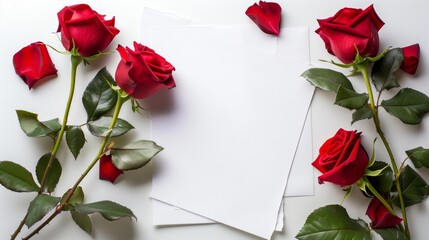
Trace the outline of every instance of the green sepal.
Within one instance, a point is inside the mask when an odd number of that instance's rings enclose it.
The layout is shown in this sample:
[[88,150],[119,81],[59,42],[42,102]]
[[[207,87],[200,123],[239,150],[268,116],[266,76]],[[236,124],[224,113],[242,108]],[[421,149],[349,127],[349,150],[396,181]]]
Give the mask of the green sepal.
[[73,221],[83,230],[87,233],[90,234],[92,233],[92,225],[91,220],[88,215],[89,214],[84,214],[74,210],[70,211]]
[[88,85],[84,92],[82,99],[83,104],[85,109],[87,113],[87,121],[92,121],[96,120],[104,114],[110,111],[115,106],[117,99],[117,93],[110,87],[115,85],[115,81],[105,67],[100,70]]
[[305,71],[301,76],[307,79],[314,86],[323,90],[337,92],[338,88],[342,86],[347,89],[354,90],[352,85],[349,79],[343,74],[339,72],[330,69],[318,68],[312,68]]
[[420,168],[424,166],[424,167],[429,168],[429,149],[427,149],[420,147],[416,147],[418,148],[411,149],[406,151],[407,156],[410,158],[416,168]]
[[368,94],[364,93],[360,94],[353,90],[346,88],[341,85],[340,85],[337,91],[336,99],[335,100],[335,104],[346,108],[350,110],[357,109],[355,110],[362,108],[364,105],[368,103],[368,98],[369,100]]
[[29,228],[39,221],[50,211],[55,208],[55,206],[59,203],[60,199],[59,197],[56,197],[48,195],[42,194],[38,194],[30,203],[27,213],[28,214],[25,223],[25,225]]
[[[44,188],[43,191],[46,192],[50,193],[54,191],[58,183],[61,176],[62,170],[62,168],[60,163],[57,158],[53,158],[52,160],[51,167],[45,180]],[[51,153],[47,153],[40,158],[36,166],[36,174],[39,184],[41,184],[46,170],[51,157]]]
[[19,192],[38,192],[40,188],[36,183],[33,178],[32,174],[26,169],[22,166],[16,163],[9,161],[0,161],[0,184],[6,188],[12,191]]
[[377,91],[382,92],[380,91],[387,90],[400,86],[395,75],[395,74],[400,68],[404,59],[403,53],[401,48],[395,48],[389,50],[383,58],[375,62],[372,69],[371,74],[372,81]]
[[73,204],[76,211],[83,214],[90,214],[97,213],[101,214],[104,218],[110,221],[116,220],[125,217],[131,217],[136,219],[136,217],[132,211],[126,207],[114,202],[105,200],[107,201],[101,201],[92,203],[84,204]]
[[112,161],[117,168],[121,170],[131,170],[140,168],[144,166],[151,161],[154,156],[164,149],[153,141],[145,140],[140,140],[121,147],[116,147],[111,149]]
[[16,110],[19,122],[21,128],[27,136],[32,137],[37,137],[54,136],[61,129],[61,125],[57,119],[52,119],[47,121],[41,122],[38,120],[38,116],[37,114],[22,110]]
[[86,141],[84,133],[81,128],[82,127],[76,126],[70,126],[67,128],[66,135],[66,141],[69,149],[73,155],[75,159],[77,158]]
[[[421,176],[413,169],[409,165],[405,166],[400,175],[399,181],[402,191],[405,207],[408,207],[421,202],[429,195],[429,186]],[[395,198],[393,202],[395,205],[400,206],[399,198]]]
[[[109,127],[113,118],[110,116],[104,116],[100,118],[99,119],[92,122],[88,122],[87,127],[88,125],[88,130],[95,136],[101,137],[105,137],[109,131]],[[131,125],[131,124],[124,120],[120,118],[118,118],[114,127],[111,132],[110,137],[115,137],[120,136],[124,134],[130,130],[135,128]]]
[[382,101],[381,106],[389,113],[394,116],[398,118],[403,122],[407,124],[419,124],[426,113],[429,112],[429,97],[422,93],[413,89],[409,88],[405,88],[400,91],[393,97],[391,99]]
[[324,207],[317,209],[310,214],[304,225],[299,232],[296,238],[302,240],[338,239],[348,239],[371,240],[370,230],[364,221],[350,218],[345,208],[339,205],[329,205]]

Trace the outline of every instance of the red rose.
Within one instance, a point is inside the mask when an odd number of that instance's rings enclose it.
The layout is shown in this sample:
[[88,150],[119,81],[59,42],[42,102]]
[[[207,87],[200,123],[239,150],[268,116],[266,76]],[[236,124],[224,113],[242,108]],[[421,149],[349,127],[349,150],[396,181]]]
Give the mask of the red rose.
[[399,224],[403,219],[391,214],[384,205],[380,202],[378,198],[373,198],[370,203],[369,205],[366,213],[371,220],[372,222],[371,226],[375,229],[384,228],[390,228],[395,226]]
[[318,177],[320,183],[327,181],[342,186],[347,186],[352,184],[359,180],[363,175],[368,164],[369,159],[367,154],[361,143],[360,134],[355,131],[347,131],[343,129],[339,129],[335,135],[324,143],[319,150],[319,155],[312,164],[316,168],[324,174]]
[[360,55],[366,57],[366,56],[373,57],[377,55],[379,47],[379,39],[378,32],[384,24],[384,23],[377,15],[372,5],[365,9],[344,8],[340,10],[332,17],[318,21],[320,27],[316,31],[325,43],[325,46],[328,52],[334,55],[342,62],[348,64],[354,62],[356,55],[356,49],[358,50]]
[[281,13],[281,8],[279,4],[274,2],[259,1],[259,5],[255,3],[246,10],[245,14],[264,32],[268,34],[279,35],[280,31]]
[[30,90],[34,85],[34,84],[44,77],[57,74],[57,70],[51,59],[45,44],[41,42],[35,42],[23,48],[19,51],[13,56],[13,64],[16,72],[23,80],[27,84]]
[[404,56],[404,60],[400,68],[402,70],[410,74],[415,74],[416,71],[418,66],[419,60],[420,49],[419,44],[415,44],[402,48],[402,51]]
[[176,69],[162,57],[149,48],[134,41],[134,51],[127,47],[125,48],[119,45],[117,49],[122,59],[119,63],[115,75],[117,84],[127,93],[134,98],[141,99],[148,97],[163,87],[171,88],[176,86],[171,72]]
[[85,4],[79,4],[65,7],[56,15],[58,16],[59,24],[57,32],[61,32],[61,40],[64,47],[69,51],[73,48],[73,40],[79,55],[86,57],[94,55],[104,50],[119,32],[119,30],[115,28],[115,21],[114,17],[110,20],[104,20],[105,15],[100,15],[89,6]]
[[106,180],[111,182],[114,183],[114,182],[117,178],[117,177],[123,173],[123,171],[118,169],[112,162],[112,158],[111,155],[104,155],[100,158],[99,165],[99,178],[102,180]]

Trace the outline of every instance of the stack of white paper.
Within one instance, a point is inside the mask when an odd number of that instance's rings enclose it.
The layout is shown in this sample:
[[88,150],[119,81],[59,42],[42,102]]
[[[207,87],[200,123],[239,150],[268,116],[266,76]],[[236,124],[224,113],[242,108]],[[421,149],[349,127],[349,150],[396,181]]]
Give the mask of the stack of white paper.
[[[280,206],[312,96],[313,90],[299,75],[308,68],[308,34],[306,28],[284,28],[280,37],[267,36],[253,26],[201,26],[189,25],[189,21],[158,13],[161,25],[148,27],[143,20],[146,44],[162,55],[176,67],[174,75],[178,87],[173,90],[160,92],[151,98],[152,110],[152,138],[165,148],[154,162],[154,173],[152,197],[171,206],[155,201],[154,222],[162,224],[167,214],[171,223],[200,223],[216,221],[268,239],[276,228]],[[307,151],[297,152],[296,156],[311,153],[310,128],[305,128],[300,146],[310,146]],[[310,170],[310,188],[298,194],[313,194],[311,168],[301,164],[296,164]],[[152,23],[157,16],[156,12],[146,10],[143,19],[149,15]],[[291,196],[297,194],[293,188],[289,188]]]

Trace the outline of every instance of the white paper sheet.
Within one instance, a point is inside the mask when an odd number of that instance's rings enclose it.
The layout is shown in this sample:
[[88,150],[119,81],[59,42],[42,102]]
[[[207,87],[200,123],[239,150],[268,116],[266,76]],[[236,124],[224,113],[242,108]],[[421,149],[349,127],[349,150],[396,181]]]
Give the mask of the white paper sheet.
[[154,48],[172,62],[180,71],[174,72],[179,87],[166,93],[161,93],[157,96],[166,100],[168,106],[165,111],[153,113],[153,137],[166,149],[156,158],[152,197],[264,238],[269,238],[274,229],[280,204],[290,167],[313,91],[299,76],[309,65],[275,54],[263,52],[244,44],[232,44],[244,40],[233,28],[211,26],[213,27],[178,27],[153,31]]

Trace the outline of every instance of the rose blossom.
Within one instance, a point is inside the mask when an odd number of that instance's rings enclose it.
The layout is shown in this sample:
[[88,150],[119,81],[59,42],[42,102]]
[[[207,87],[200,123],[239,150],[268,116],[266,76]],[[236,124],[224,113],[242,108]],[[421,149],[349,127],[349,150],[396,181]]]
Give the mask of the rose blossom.
[[419,61],[420,49],[419,44],[415,44],[402,48],[402,51],[404,56],[404,60],[400,68],[402,70],[410,74],[415,74],[416,71],[418,66]]
[[171,88],[175,87],[175,82],[172,75],[172,71],[176,69],[160,55],[159,55],[153,50],[141,44],[134,42],[134,51],[127,47],[125,48],[119,45],[117,49],[122,59],[119,63],[115,75],[116,81],[120,88],[134,98],[141,99],[148,97],[163,87]]
[[382,228],[390,228],[395,226],[399,224],[403,219],[391,214],[387,209],[381,202],[378,198],[373,198],[370,203],[369,205],[366,213],[371,220],[372,222],[371,226],[375,229]]
[[57,32],[61,32],[61,40],[64,47],[69,51],[73,48],[73,43],[74,43],[78,52],[81,56],[88,57],[96,54],[104,50],[119,32],[119,30],[115,28],[115,20],[114,16],[111,20],[104,20],[105,15],[100,15],[89,6],[85,4],[79,4],[65,7],[57,14],[58,16],[59,24]]
[[316,168],[324,174],[318,177],[320,183],[327,181],[342,186],[351,185],[360,179],[364,173],[369,161],[367,153],[361,144],[360,134],[355,131],[347,131],[343,129],[339,129],[335,135],[324,143],[319,150],[319,155],[312,164]]
[[364,57],[373,57],[377,55],[379,47],[379,39],[378,32],[385,23],[377,16],[372,4],[366,10],[350,8],[344,8],[340,10],[332,17],[326,19],[318,20],[319,26],[320,26],[316,31],[325,43],[325,46],[328,52],[334,55],[342,62],[348,64],[354,61],[358,50],[360,55]]
[[274,2],[259,1],[259,5],[255,3],[246,10],[245,14],[264,32],[268,34],[279,35],[280,31],[281,13],[281,8],[279,4]]
[[13,56],[13,64],[16,72],[21,78],[27,84],[30,89],[41,79],[47,76],[55,75],[57,74],[57,70],[50,57],[49,53],[45,44],[41,42],[35,42],[23,48],[19,51]]
[[113,164],[111,155],[104,155],[100,158],[99,163],[99,177],[100,179],[110,181],[112,184],[117,178],[117,177],[123,173],[123,171],[119,169]]

